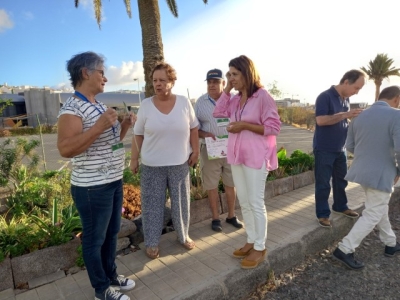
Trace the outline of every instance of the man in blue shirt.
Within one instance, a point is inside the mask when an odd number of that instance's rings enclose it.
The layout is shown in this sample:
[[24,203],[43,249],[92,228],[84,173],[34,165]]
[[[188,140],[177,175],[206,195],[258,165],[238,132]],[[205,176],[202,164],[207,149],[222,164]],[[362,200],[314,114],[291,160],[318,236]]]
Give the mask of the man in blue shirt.
[[351,218],[358,218],[358,213],[348,208],[345,190],[347,182],[344,178],[347,172],[347,160],[345,146],[349,121],[348,119],[357,116],[363,109],[350,109],[349,97],[358,93],[365,84],[365,74],[357,70],[350,70],[344,74],[339,84],[321,93],[318,97],[315,104],[316,126],[313,142],[313,147],[315,159],[315,195],[316,213],[318,220],[320,226],[330,228],[331,224],[329,219],[330,211],[328,200],[331,189],[330,181],[332,177],[333,197],[333,203],[332,210]]

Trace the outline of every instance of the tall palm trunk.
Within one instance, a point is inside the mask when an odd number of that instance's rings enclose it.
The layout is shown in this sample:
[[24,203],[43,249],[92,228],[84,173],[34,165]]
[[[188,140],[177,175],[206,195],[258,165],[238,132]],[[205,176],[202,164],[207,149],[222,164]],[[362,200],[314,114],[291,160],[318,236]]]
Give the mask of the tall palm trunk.
[[145,86],[145,96],[148,97],[152,96],[154,92],[151,75],[151,71],[156,62],[164,60],[163,46],[160,25],[160,12],[158,2],[158,0],[138,0],[138,8],[142,34],[143,60],[143,65],[146,85]]
[[375,81],[374,79],[375,87],[376,85],[375,96],[375,101],[378,101],[379,100],[380,88],[383,80],[376,79]]

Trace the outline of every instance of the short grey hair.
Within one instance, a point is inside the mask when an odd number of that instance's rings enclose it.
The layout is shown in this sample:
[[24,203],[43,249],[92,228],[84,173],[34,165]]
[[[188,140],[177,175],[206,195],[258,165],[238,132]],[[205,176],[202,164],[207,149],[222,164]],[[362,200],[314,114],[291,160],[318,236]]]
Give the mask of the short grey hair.
[[381,100],[385,99],[388,100],[392,100],[397,97],[400,96],[400,87],[396,85],[395,85],[384,88],[381,92],[377,100]]
[[74,55],[71,59],[67,61],[67,71],[69,72],[71,84],[75,88],[83,81],[82,70],[85,68],[91,71],[93,71],[100,67],[103,67],[105,59],[103,55],[95,53],[91,51],[84,52]]

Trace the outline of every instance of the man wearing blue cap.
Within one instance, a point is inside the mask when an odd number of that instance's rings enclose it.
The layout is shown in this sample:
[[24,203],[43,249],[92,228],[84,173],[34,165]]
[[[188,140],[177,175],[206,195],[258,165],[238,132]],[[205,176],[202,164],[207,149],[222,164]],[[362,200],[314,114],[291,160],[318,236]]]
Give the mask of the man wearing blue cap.
[[222,94],[225,83],[221,70],[217,69],[213,69],[207,72],[206,80],[207,82],[207,93],[201,96],[196,102],[195,109],[195,113],[200,123],[199,136],[201,140],[200,159],[202,173],[203,187],[207,190],[210,203],[210,207],[212,212],[212,222],[211,226],[213,231],[222,232],[221,220],[219,218],[219,202],[218,187],[221,176],[224,184],[228,207],[228,215],[225,221],[237,228],[243,228],[242,224],[235,215],[235,203],[236,195],[231,171],[231,167],[227,162],[227,158],[209,159],[205,142],[205,138],[211,138],[215,140],[215,136],[222,136],[229,135],[223,122],[218,122],[212,115],[217,101]]

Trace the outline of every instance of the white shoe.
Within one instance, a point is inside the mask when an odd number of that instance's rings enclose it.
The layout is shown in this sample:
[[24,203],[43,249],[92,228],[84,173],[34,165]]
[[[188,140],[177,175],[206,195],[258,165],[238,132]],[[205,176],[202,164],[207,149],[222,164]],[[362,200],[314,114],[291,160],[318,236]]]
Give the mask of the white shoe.
[[121,275],[118,275],[115,279],[111,280],[110,286],[118,290],[124,291],[128,291],[134,288],[135,286],[135,282],[131,279],[125,277]]

